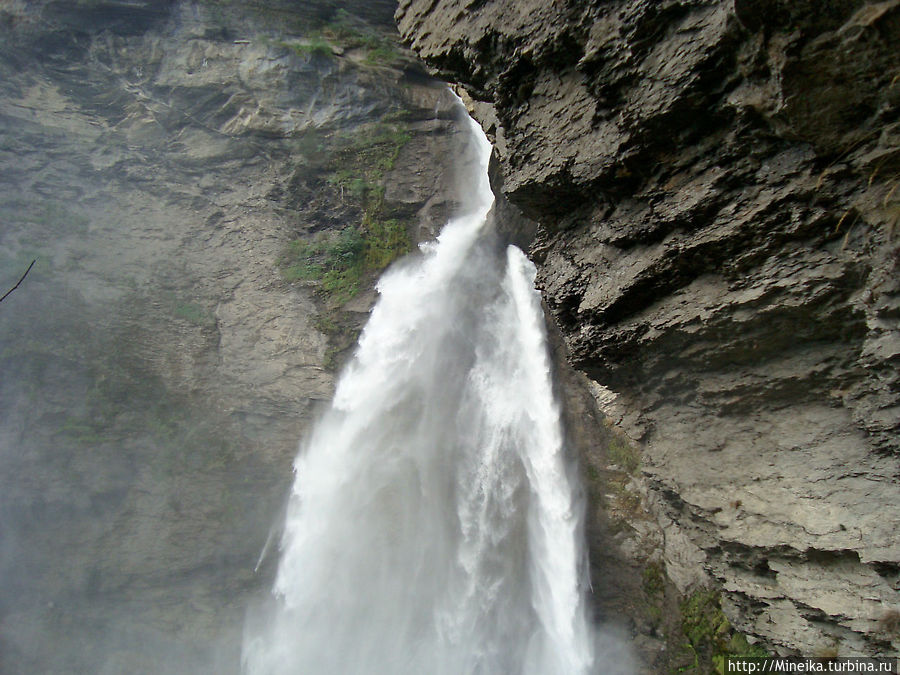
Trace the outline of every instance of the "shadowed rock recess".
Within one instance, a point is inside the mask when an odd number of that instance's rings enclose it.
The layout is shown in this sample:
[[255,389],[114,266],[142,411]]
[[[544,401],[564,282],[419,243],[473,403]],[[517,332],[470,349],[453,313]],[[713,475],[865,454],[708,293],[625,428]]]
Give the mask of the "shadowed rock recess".
[[[539,225],[529,253],[539,266],[538,281],[573,365],[591,379],[602,411],[641,448],[630,485],[657,522],[653,529],[635,507],[622,532],[592,548],[593,557],[620,555],[638,566],[659,559],[678,590],[689,595],[707,584],[722,591],[721,606],[733,625],[772,651],[810,655],[897,654],[900,564],[900,329],[900,51],[900,2],[749,0],[611,0],[604,2],[505,0],[401,0],[397,17],[402,35],[438,76],[463,86],[475,115],[496,141],[496,188]],[[613,451],[585,453],[586,477],[612,504],[620,491],[603,482]],[[617,464],[628,464],[627,451],[618,450]]]

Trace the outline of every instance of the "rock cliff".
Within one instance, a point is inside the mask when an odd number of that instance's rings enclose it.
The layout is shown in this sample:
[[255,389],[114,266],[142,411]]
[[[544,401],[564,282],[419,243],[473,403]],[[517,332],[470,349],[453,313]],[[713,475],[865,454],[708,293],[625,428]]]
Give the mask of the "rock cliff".
[[[571,363],[591,379],[602,411],[640,446],[639,478],[631,482],[658,525],[652,536],[636,508],[627,532],[614,537],[638,561],[661,555],[669,577],[684,594],[710,584],[723,591],[721,605],[733,623],[772,651],[809,654],[897,654],[900,577],[900,368],[900,125],[900,1],[634,0],[535,2],[528,0],[401,0],[396,19],[406,40],[440,77],[464,87],[473,112],[496,141],[496,187],[538,226],[530,247],[547,305],[561,333]],[[607,467],[594,449],[584,449],[589,480],[600,480]]]
[[[259,558],[288,490],[297,443],[319,404],[331,396],[335,364],[368,310],[375,269],[442,219],[455,200],[451,175],[458,132],[453,98],[398,47],[392,3],[180,2],[95,0],[79,2],[0,2],[0,288],[8,289],[34,257],[38,261],[24,282],[0,307],[0,673],[237,673],[242,620],[252,593],[269,588],[276,553]],[[378,248],[379,258],[346,268],[340,299],[329,293],[318,263],[342,236],[365,252],[375,233],[393,232],[394,249]],[[307,276],[292,274],[288,263],[306,266]]]

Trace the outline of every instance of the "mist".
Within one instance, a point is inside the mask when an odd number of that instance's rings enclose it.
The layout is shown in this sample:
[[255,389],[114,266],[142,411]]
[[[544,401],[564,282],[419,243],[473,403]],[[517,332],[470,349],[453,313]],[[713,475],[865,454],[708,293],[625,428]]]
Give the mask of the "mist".
[[[350,358],[373,301],[377,270],[365,268],[350,298],[329,297],[321,281],[291,278],[284,259],[295,243],[327,240],[372,217],[404,224],[412,241],[432,240],[471,190],[476,152],[468,145],[469,125],[445,87],[384,46],[396,39],[381,7],[355,15],[328,2],[250,10],[237,3],[10,3],[2,6],[0,53],[0,293],[12,288],[33,259],[36,265],[0,306],[0,576],[0,673],[238,673],[245,635],[271,620],[269,594],[276,583],[297,447],[332,400],[337,370]],[[494,238],[472,255],[467,264],[500,280],[507,268],[505,248]],[[360,44],[325,52],[310,42],[310,34],[335,25]],[[623,642],[593,635],[593,627],[580,649],[627,663]],[[577,615],[583,614],[580,581],[568,581]],[[570,533],[576,573],[582,563],[576,523]],[[477,328],[483,317],[470,313],[459,324]],[[400,261],[389,275],[417,263]]]
[[[239,670],[240,636],[249,599],[272,584],[277,555],[259,556],[286,501],[297,442],[333,389],[333,370],[346,338],[323,332],[324,304],[313,286],[287,282],[280,261],[292,239],[360,222],[363,207],[329,179],[347,140],[403,123],[421,147],[443,142],[455,132],[442,87],[379,62],[341,65],[334,57],[295,49],[313,29],[339,20],[362,35],[390,33],[389,12],[337,16],[337,5],[309,3],[300,8],[245,9],[241,3],[13,3],[0,6],[0,286],[6,293],[35,258],[34,268],[0,306],[0,579],[0,672],[7,673],[231,673]],[[422,211],[424,186],[407,179],[403,200],[389,202],[399,218]],[[366,314],[366,299],[335,313],[350,334]],[[432,160],[429,198],[444,168]]]

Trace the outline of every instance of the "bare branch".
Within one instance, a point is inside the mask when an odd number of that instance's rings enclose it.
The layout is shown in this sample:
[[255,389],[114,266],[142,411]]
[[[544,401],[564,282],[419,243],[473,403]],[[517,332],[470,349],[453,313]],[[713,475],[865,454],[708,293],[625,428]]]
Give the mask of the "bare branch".
[[6,299],[11,293],[17,289],[24,280],[36,262],[35,258],[30,264],[24,273],[13,287],[8,290],[1,298],[0,296],[0,302]]

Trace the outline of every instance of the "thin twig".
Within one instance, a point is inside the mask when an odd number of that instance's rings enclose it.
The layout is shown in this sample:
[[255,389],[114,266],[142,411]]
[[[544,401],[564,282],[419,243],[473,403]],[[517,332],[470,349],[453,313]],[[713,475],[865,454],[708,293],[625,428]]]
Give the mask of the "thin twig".
[[0,298],[0,302],[1,302],[20,286],[36,262],[35,258],[30,264],[24,273],[20,278],[16,284],[11,288]]

